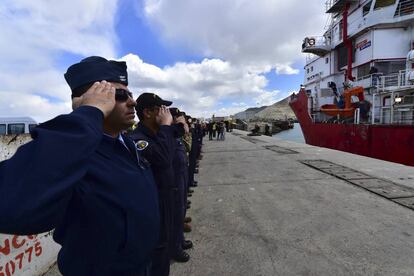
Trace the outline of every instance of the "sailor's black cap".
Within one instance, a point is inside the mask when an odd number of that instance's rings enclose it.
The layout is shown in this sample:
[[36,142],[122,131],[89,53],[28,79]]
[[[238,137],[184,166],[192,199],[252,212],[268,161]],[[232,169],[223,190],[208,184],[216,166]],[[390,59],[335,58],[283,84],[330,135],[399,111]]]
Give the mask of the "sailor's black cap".
[[137,104],[134,108],[138,111],[142,111],[146,108],[157,106],[162,106],[162,105],[166,106],[170,106],[172,103],[171,101],[167,101],[162,99],[157,95],[153,93],[149,93],[145,92],[140,95],[136,100]]

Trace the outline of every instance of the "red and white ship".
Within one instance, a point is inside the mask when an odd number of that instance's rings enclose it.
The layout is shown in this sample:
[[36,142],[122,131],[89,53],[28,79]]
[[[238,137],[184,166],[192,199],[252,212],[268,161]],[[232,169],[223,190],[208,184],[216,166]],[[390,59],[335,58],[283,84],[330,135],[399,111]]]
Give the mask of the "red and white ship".
[[317,146],[325,147],[413,166],[414,164],[414,0],[329,0],[326,5],[326,11],[330,16],[330,23],[323,36],[305,37],[302,46],[302,52],[309,54],[305,67],[305,81],[298,94],[293,94],[290,103],[302,128],[306,143]]

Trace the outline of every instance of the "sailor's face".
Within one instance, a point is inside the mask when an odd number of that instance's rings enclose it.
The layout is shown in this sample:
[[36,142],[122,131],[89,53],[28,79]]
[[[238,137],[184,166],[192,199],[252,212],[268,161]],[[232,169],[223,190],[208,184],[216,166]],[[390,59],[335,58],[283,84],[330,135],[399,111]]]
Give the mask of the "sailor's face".
[[[133,125],[135,121],[134,122],[135,116],[135,111],[134,107],[136,106],[136,101],[132,97],[128,97],[127,101],[117,101],[113,110],[105,120],[112,125],[120,128],[121,129],[125,129]],[[119,83],[111,83],[115,89],[123,89],[129,91],[127,86]]]

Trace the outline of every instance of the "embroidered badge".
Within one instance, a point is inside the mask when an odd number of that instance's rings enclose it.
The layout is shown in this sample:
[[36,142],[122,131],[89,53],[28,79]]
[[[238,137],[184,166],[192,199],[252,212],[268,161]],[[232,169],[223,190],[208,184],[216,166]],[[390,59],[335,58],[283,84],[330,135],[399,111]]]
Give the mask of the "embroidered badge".
[[135,143],[135,144],[137,148],[137,150],[141,151],[145,149],[148,145],[148,142],[144,140],[140,140]]

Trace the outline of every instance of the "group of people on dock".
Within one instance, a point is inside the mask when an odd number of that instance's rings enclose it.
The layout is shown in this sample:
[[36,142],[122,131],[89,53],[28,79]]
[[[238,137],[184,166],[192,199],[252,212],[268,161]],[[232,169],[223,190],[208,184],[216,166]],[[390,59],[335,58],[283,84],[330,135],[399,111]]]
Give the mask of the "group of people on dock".
[[[198,121],[176,108],[171,108],[172,102],[164,100],[154,93],[142,93],[136,100],[128,87],[127,63],[93,56],[70,66],[65,74],[65,78],[72,91],[72,112],[55,118],[39,125],[32,132],[33,140],[19,148],[11,158],[0,163],[0,233],[28,235],[54,230],[54,240],[62,246],[57,261],[60,272],[64,275],[96,275],[155,276],[169,275],[171,261],[186,262],[191,257],[184,251],[194,246],[192,242],[184,238],[184,232],[191,232],[191,218],[185,215],[192,202],[188,200],[197,184],[193,175],[198,172],[198,164],[202,157],[201,152],[204,130]],[[140,120],[135,129],[130,128],[135,122],[135,114]]]
[[227,121],[222,121],[216,122],[212,121],[212,122],[207,123],[205,128],[208,132],[210,142],[213,138],[224,141],[225,139],[225,133],[231,131],[231,124]]

